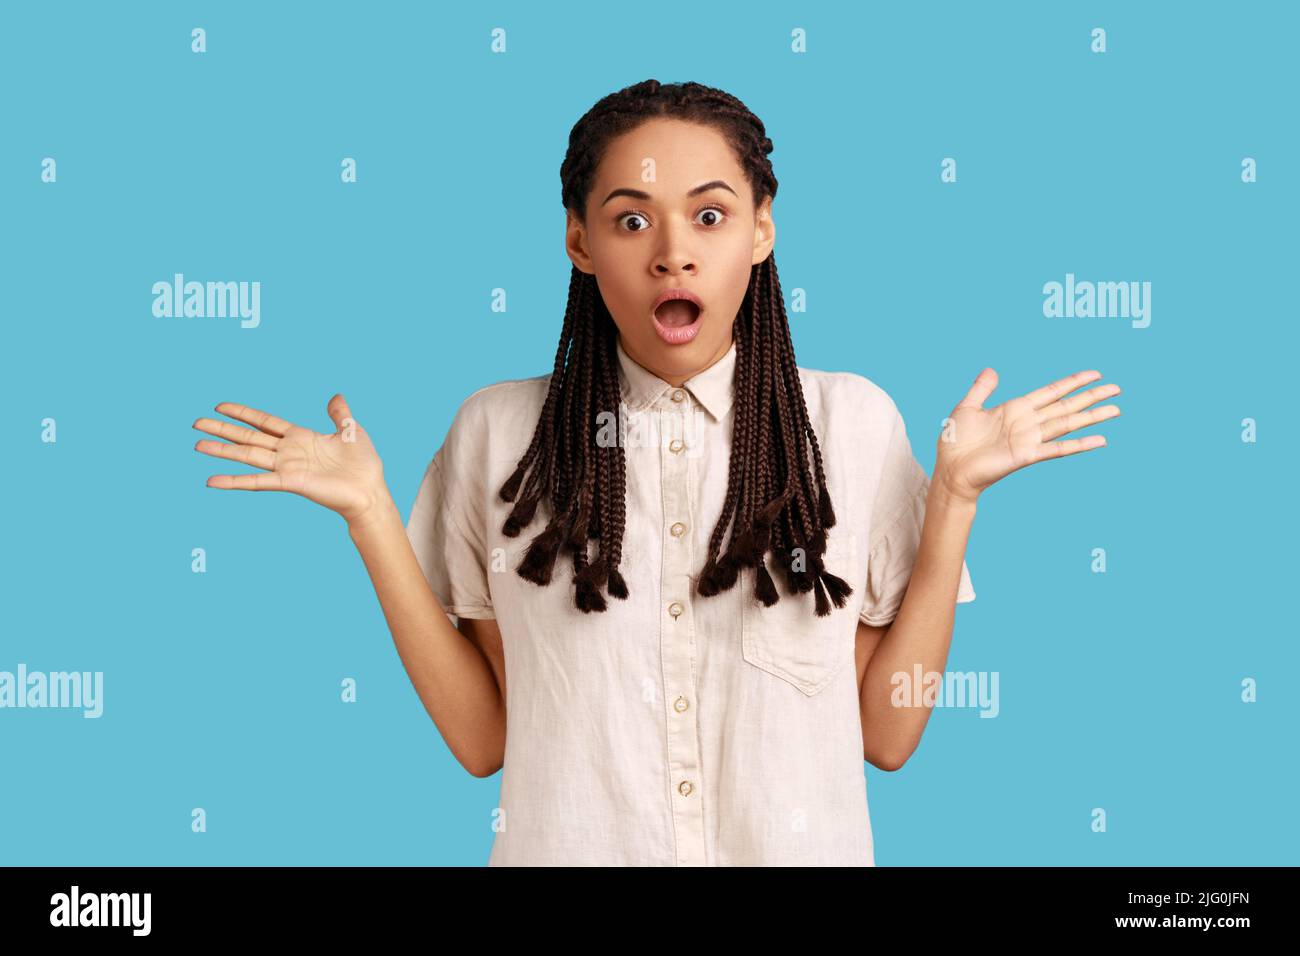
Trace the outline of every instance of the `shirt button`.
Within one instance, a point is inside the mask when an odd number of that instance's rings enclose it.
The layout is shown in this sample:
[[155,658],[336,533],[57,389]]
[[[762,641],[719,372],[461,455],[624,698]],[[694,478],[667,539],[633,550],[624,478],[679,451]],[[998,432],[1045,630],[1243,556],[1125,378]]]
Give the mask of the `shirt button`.
[[668,610],[671,615],[675,619],[683,613],[684,609],[683,605],[678,602],[674,602],[669,606]]
[[676,522],[671,527],[671,534],[675,537],[680,537],[685,531],[685,525],[680,522]]
[[689,796],[693,789],[693,784],[688,780],[684,780],[679,783],[679,792],[684,796]]
[[689,703],[685,697],[679,696],[674,703],[674,707],[679,713],[684,712],[689,708]]
[[673,439],[669,445],[669,450],[675,454],[680,453],[684,447],[684,442],[679,439]]
[[677,389],[672,392],[671,397],[674,402],[680,402],[684,400],[685,394],[682,389]]

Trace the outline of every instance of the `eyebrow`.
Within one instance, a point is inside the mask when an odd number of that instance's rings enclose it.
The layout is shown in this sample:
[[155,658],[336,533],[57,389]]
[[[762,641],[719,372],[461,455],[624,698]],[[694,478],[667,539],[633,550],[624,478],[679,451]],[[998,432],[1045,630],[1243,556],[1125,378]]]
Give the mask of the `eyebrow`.
[[[619,188],[612,191],[601,204],[603,206],[613,199],[619,196],[624,196],[643,201],[650,201],[654,198],[648,193],[640,190],[628,188]],[[709,190],[717,188],[725,189],[738,197],[734,190],[724,180],[714,180],[693,188],[687,193],[687,197],[693,197]]]

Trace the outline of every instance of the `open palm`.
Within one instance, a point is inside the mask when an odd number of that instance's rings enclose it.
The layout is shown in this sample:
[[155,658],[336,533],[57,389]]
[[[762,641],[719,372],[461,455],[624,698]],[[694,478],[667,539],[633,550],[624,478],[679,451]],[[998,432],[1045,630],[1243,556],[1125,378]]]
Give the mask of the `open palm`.
[[338,430],[332,434],[323,434],[247,406],[225,402],[214,407],[217,412],[255,427],[246,429],[217,419],[201,418],[193,422],[196,429],[229,440],[225,443],[203,438],[195,444],[196,451],[262,468],[264,473],[213,475],[206,484],[213,488],[261,491],[268,490],[294,492],[339,513],[349,522],[373,506],[383,486],[383,465],[367,433],[354,421],[343,395],[335,395],[326,407]]
[[981,372],[966,395],[953,410],[938,443],[935,476],[954,496],[972,501],[988,486],[1010,473],[1035,462],[1062,457],[1104,446],[1105,438],[1099,434],[1057,441],[1062,435],[1120,414],[1119,407],[1112,404],[1084,411],[1094,404],[1121,391],[1118,385],[1099,386],[1073,396],[1067,393],[1102,376],[1097,370],[1078,372],[986,410],[982,405],[999,383],[996,371],[988,367]]

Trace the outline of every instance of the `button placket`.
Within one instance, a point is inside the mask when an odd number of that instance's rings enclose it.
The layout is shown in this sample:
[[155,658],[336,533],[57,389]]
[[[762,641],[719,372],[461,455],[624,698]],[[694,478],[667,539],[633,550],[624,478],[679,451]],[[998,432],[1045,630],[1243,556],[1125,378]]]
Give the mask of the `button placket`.
[[667,772],[676,843],[676,863],[680,866],[706,865],[703,807],[699,788],[701,779],[699,730],[689,701],[694,695],[694,631],[691,582],[692,557],[690,536],[686,535],[692,516],[691,480],[692,471],[683,436],[686,432],[685,420],[691,405],[684,388],[672,390],[654,407],[661,423],[659,446],[663,508],[661,606],[665,608],[661,630],[661,658],[666,701],[670,702],[667,718],[668,748]]

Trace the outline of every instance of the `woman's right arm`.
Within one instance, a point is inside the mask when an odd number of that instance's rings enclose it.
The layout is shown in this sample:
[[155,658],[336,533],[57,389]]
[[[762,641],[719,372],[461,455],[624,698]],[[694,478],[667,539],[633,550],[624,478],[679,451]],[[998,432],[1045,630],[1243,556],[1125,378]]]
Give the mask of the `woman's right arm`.
[[493,669],[499,662],[499,653],[492,664],[475,643],[454,627],[423,574],[383,476],[382,463],[367,433],[352,417],[343,395],[335,395],[326,407],[338,430],[332,434],[318,433],[256,409],[233,403],[220,403],[215,410],[253,427],[249,429],[206,417],[194,421],[195,429],[229,440],[225,443],[202,438],[194,450],[260,468],[262,473],[211,476],[207,486],[221,489],[293,492],[322,505],[343,517],[370,575],[401,660],[425,708],[458,761],[474,776],[489,776],[503,765],[506,721],[504,697]]
[[455,756],[468,771],[478,777],[487,777],[503,766],[506,728],[505,703],[489,660],[470,639],[455,628],[428,584],[406,534],[401,516],[390,495],[386,494],[370,512],[348,523],[349,533],[365,563],[402,662],[424,706]]

